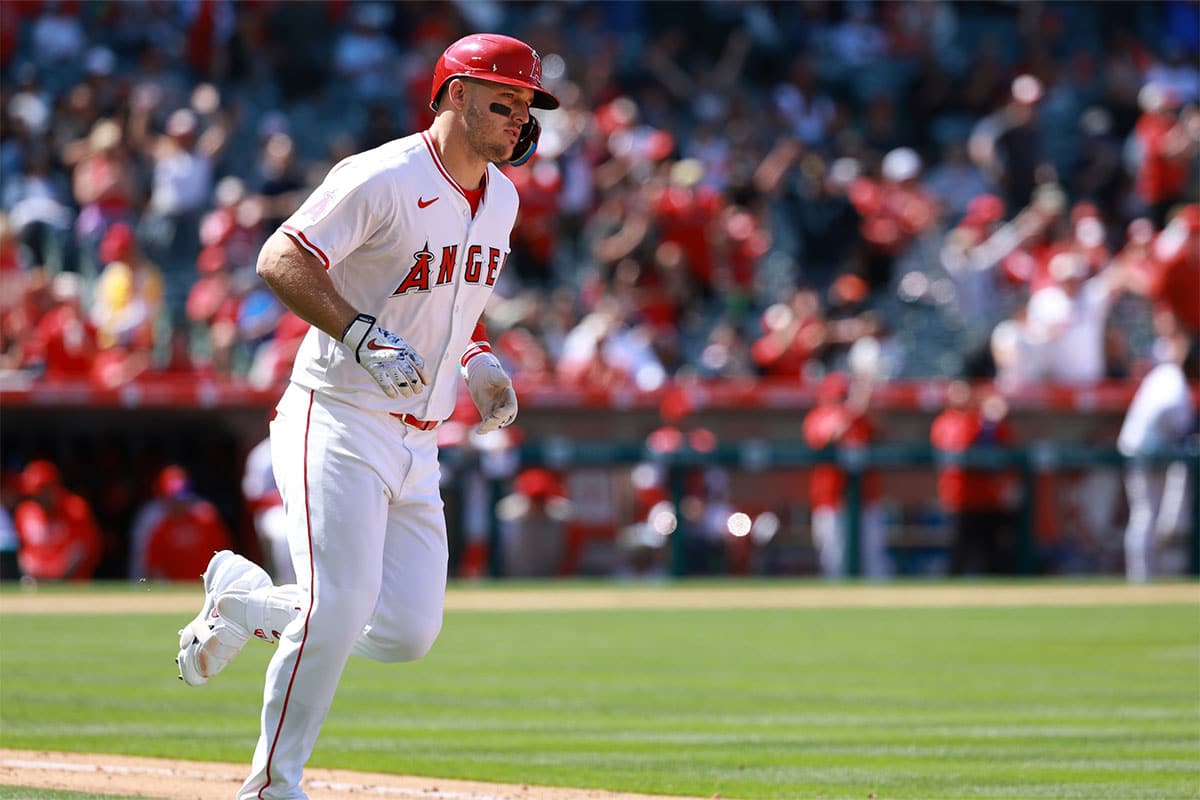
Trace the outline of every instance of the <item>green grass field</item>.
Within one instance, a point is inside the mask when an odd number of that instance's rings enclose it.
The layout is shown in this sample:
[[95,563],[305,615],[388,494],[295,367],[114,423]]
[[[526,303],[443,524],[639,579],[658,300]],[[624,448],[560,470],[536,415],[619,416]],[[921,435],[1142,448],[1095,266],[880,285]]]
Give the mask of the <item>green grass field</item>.
[[124,796],[39,789],[33,789],[16,786],[10,786],[0,785],[0,798],[7,800],[135,800],[135,798]]
[[[352,659],[312,761],[313,765],[458,778],[741,799],[854,798],[1056,798],[1169,800],[1200,797],[1200,604],[1092,607],[448,612],[442,637],[427,660],[392,666]],[[5,615],[0,616],[0,743],[2,747],[99,752],[247,763],[255,743],[262,674],[272,648],[253,641],[239,660],[208,686],[193,690],[177,680],[173,660],[180,615]],[[21,789],[21,798],[79,797]]]

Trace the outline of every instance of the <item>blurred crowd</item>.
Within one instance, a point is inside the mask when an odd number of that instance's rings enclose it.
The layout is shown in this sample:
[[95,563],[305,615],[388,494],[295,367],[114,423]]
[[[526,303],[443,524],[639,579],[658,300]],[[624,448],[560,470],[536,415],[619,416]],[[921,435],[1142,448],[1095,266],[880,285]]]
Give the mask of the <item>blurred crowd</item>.
[[565,101],[541,120],[545,131],[535,162],[511,173],[523,200],[508,266],[488,321],[499,352],[521,381],[656,389],[674,377],[777,377],[815,382],[827,371],[850,368],[890,377],[961,376],[1083,384],[1144,373],[1153,364],[1155,341],[1179,326],[1200,331],[1200,209],[1196,204],[1200,131],[1199,23],[1195,3],[699,3],[578,3],[134,2],[111,4],[47,0],[5,4],[1,11],[0,365],[43,377],[84,376],[109,387],[158,371],[211,373],[268,387],[285,376],[304,324],[281,307],[253,273],[258,247],[339,158],[427,126],[430,68],[443,46],[468,30],[501,30],[522,36],[542,53],[544,78]]
[[[469,31],[494,30],[521,36],[542,54],[544,79],[564,103],[538,115],[544,131],[535,160],[509,172],[522,197],[510,258],[486,317],[494,345],[517,383],[656,390],[690,379],[769,378],[818,386],[831,374],[869,382],[924,377],[991,379],[1002,389],[1047,381],[1085,387],[1110,379],[1137,381],[1200,333],[1200,6],[1193,2],[735,2],[230,2],[32,0],[0,4],[0,372],[18,371],[40,382],[84,379],[109,388],[156,376],[211,375],[267,388],[284,380],[306,324],[285,310],[254,274],[260,244],[341,158],[426,127],[432,65],[447,44]],[[815,441],[829,434],[827,420],[813,423]],[[826,515],[813,530],[837,527]]]

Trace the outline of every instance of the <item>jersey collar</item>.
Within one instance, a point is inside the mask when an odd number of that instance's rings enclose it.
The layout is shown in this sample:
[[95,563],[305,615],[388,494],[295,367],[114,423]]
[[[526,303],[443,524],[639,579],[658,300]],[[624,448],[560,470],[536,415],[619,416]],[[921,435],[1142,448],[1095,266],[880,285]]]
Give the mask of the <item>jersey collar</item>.
[[[469,202],[468,194],[451,175],[444,165],[430,132],[426,130],[421,133],[422,138],[425,143],[434,164],[443,177],[463,199]],[[489,176],[486,168],[481,182],[485,198]]]

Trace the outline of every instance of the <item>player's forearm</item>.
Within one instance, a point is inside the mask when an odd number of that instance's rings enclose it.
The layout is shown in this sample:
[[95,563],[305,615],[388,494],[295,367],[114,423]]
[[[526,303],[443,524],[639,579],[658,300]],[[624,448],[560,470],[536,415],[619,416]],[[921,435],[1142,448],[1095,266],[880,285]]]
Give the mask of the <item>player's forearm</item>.
[[264,245],[257,261],[257,273],[285,306],[307,322],[324,331],[336,339],[340,339],[346,327],[359,312],[338,293],[320,261],[298,245],[285,233],[275,232]]

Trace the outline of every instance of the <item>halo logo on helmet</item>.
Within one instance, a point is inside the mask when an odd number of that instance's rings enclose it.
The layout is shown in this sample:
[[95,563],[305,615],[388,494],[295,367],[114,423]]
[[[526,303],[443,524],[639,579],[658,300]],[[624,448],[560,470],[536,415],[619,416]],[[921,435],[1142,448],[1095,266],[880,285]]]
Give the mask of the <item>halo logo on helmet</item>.
[[535,49],[531,51],[532,63],[530,73],[531,79],[539,86],[541,85],[542,77],[542,62],[540,56]]
[[558,99],[542,87],[542,64],[540,56],[533,48],[518,39],[498,34],[471,34],[453,43],[443,53],[435,66],[431,90],[430,108],[437,111],[439,94],[448,82],[455,77],[472,77],[486,81],[527,88],[535,92],[531,107],[550,110],[559,107]]

